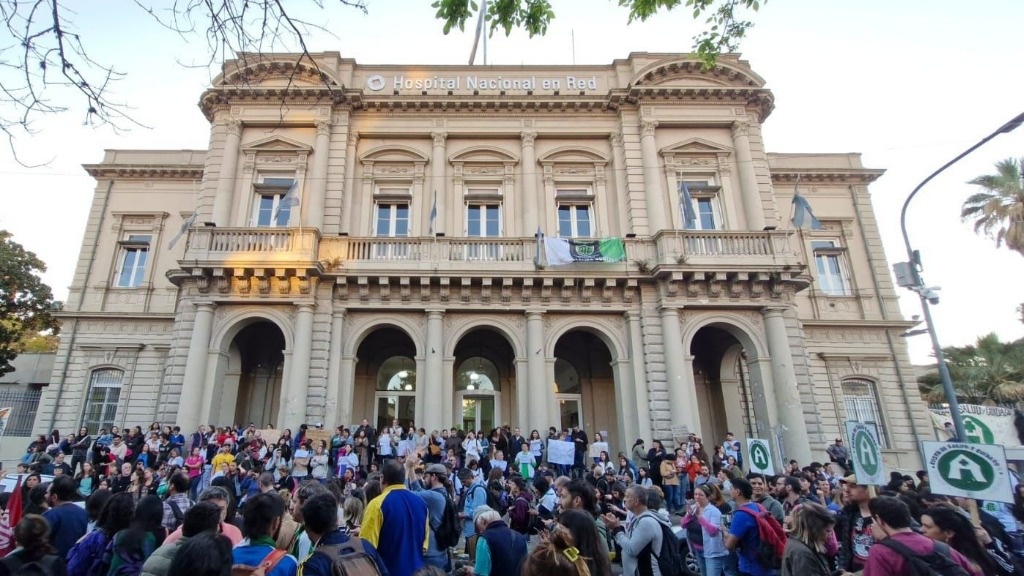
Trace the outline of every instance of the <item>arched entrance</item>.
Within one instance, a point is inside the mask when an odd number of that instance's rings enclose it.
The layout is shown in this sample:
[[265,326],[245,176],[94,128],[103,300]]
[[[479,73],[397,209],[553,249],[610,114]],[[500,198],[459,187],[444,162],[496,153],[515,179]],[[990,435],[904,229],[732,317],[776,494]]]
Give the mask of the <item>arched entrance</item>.
[[707,325],[698,330],[691,341],[690,352],[693,358],[693,372],[702,430],[698,432],[709,447],[721,443],[727,432],[732,432],[738,437],[758,436],[751,429],[752,424],[758,420],[752,400],[751,381],[748,365],[748,351],[731,331],[721,326]]
[[372,332],[360,344],[357,351],[358,360],[355,369],[355,388],[352,417],[355,423],[368,418],[377,429],[392,425],[397,419],[402,427],[407,427],[415,422],[417,375],[416,350],[413,341],[405,332],[393,327],[383,327]]
[[[222,415],[230,414],[233,422],[241,424],[253,423],[260,427],[267,427],[276,423],[281,401],[284,361],[285,337],[279,327],[271,321],[259,320],[246,326],[239,331],[229,346],[229,368],[225,380],[225,400],[230,400],[231,388],[235,389],[233,403],[223,406]],[[231,404],[234,411],[229,411]]]
[[508,341],[500,333],[487,329],[476,329],[464,335],[455,347],[454,379],[455,425],[465,430],[482,430],[486,433],[495,428],[512,421],[514,404],[513,400],[515,383],[514,352]]
[[611,366],[612,356],[608,346],[595,334],[589,331],[577,329],[563,334],[556,343],[554,351],[555,359],[554,367],[556,394],[559,421],[557,425],[565,429],[578,424],[592,440],[595,432],[601,432],[613,453],[625,450],[624,439],[620,438],[617,423],[614,373]]

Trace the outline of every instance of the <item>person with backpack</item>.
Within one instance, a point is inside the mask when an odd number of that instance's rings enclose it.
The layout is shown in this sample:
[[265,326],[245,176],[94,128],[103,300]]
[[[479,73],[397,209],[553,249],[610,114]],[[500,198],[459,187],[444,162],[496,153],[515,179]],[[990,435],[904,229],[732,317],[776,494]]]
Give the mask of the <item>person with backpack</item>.
[[170,566],[180,547],[197,535],[204,534],[218,535],[221,517],[221,512],[219,507],[211,502],[201,502],[189,508],[185,513],[182,525],[182,538],[172,542],[167,541],[153,552],[142,566],[141,576],[168,576],[175,574],[170,571]]
[[746,479],[738,478],[733,481],[731,495],[736,506],[725,542],[727,550],[737,550],[739,572],[740,576],[772,576],[775,570],[780,568],[786,542],[786,537],[781,525],[770,512],[758,504],[751,501],[754,489]]
[[244,529],[248,539],[247,544],[237,545],[232,552],[233,561],[232,574],[250,572],[261,569],[266,576],[297,576],[298,560],[283,550],[277,548],[274,535],[278,533],[285,511],[285,502],[275,493],[258,494],[248,502],[244,519]]
[[618,517],[612,514],[607,514],[602,517],[607,528],[612,532],[616,544],[622,549],[622,574],[633,576],[675,576],[675,570],[681,569],[682,565],[675,537],[671,529],[654,510],[648,507],[649,490],[638,485],[627,487],[624,503],[625,508],[634,515],[628,526],[623,526]]
[[162,525],[169,531],[175,531],[183,522],[185,512],[194,504],[189,498],[189,478],[183,473],[177,472],[168,479],[168,496],[163,503],[163,514]]
[[338,501],[332,493],[326,492],[311,497],[303,504],[301,510],[306,532],[315,544],[313,551],[301,564],[301,573],[305,576],[331,576],[337,574],[352,576],[376,576],[389,574],[377,550],[367,541],[361,538],[350,536],[338,526]]
[[456,545],[461,534],[461,526],[458,522],[455,506],[448,491],[446,482],[449,472],[446,466],[438,463],[430,464],[423,470],[421,479],[417,477],[416,466],[420,459],[412,454],[405,462],[408,487],[427,504],[430,527],[428,546],[423,558],[427,565],[435,566],[447,572],[452,570],[449,548]]
[[459,518],[463,521],[462,535],[467,539],[467,547],[469,539],[475,532],[472,520],[476,509],[487,504],[488,490],[482,480],[476,480],[472,471],[467,468],[459,469],[457,476],[464,487],[461,497]]
[[0,576],[16,575],[63,576],[66,572],[64,560],[50,543],[49,524],[42,516],[30,514],[23,517],[14,528],[14,537],[18,548],[0,561]]
[[115,534],[129,527],[134,516],[135,508],[135,499],[130,493],[122,492],[112,495],[100,511],[95,528],[74,544],[67,556],[67,576],[86,576],[107,575],[110,559],[106,556],[107,548]]
[[391,576],[410,576],[424,565],[423,553],[429,543],[428,532],[428,509],[422,499],[405,487],[406,477],[404,465],[389,457],[382,468],[383,492],[368,502],[359,534],[376,547],[380,552]]
[[982,576],[983,572],[959,552],[948,545],[917,533],[911,528],[912,518],[908,506],[896,497],[880,496],[869,501],[869,508],[874,520],[871,527],[876,543],[869,551],[862,576],[908,576],[931,575],[954,576]]

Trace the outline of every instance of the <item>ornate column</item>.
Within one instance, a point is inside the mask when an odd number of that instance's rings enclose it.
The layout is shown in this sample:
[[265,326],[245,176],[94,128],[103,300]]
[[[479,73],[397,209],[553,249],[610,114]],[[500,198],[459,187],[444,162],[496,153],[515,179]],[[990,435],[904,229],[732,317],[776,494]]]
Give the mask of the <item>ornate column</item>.
[[522,219],[520,235],[525,236],[534,235],[541,223],[540,218],[540,209],[543,205],[543,199],[538,194],[536,167],[535,139],[538,134],[534,131],[525,131],[520,133],[521,139],[521,163],[522,177],[519,198]]
[[626,164],[623,145],[623,138],[621,132],[614,132],[609,136],[613,157],[613,164],[614,184],[616,192],[616,203],[615,208],[617,212],[615,216],[618,223],[618,227],[622,236],[634,232],[632,221],[632,214],[629,208],[629,192],[626,173]]
[[[436,199],[436,215],[433,228],[435,234],[444,234],[446,230],[446,215],[447,183],[445,178],[446,166],[446,143],[447,133],[442,131],[431,132],[433,143],[431,162],[431,178],[430,197],[427,203],[428,214]],[[427,431],[432,430],[428,426]]]
[[699,434],[701,429],[700,419],[697,407],[697,394],[692,369],[692,360],[683,348],[678,310],[670,307],[661,307],[661,313],[666,375],[672,424],[685,424],[690,430]]
[[795,459],[801,462],[810,462],[812,458],[803,410],[789,346],[788,334],[784,315],[785,307],[770,307],[764,309],[765,328],[779,421],[782,428],[782,437],[785,449],[785,457]]
[[306,222],[308,226],[322,231],[323,226],[327,179],[330,150],[331,121],[322,119],[314,122],[317,133],[313,151],[314,157],[312,176],[312,185],[309,189],[309,197],[305,201]]
[[195,431],[200,423],[207,372],[207,367],[214,312],[216,304],[207,301],[195,302],[196,312],[191,335],[179,403],[177,422],[184,430]]
[[308,399],[308,383],[313,331],[313,312],[315,305],[311,303],[296,304],[297,310],[296,314],[294,339],[286,383],[286,388],[280,414],[277,420],[280,427],[297,430],[298,426],[306,422],[306,410]]
[[549,412],[549,396],[553,395],[545,381],[546,366],[545,365],[543,312],[534,310],[526,311],[527,321],[526,349],[529,393],[528,402],[528,429],[544,429],[553,424]]
[[352,213],[353,197],[356,192],[359,188],[360,183],[356,181],[355,167],[357,146],[359,138],[358,132],[352,131],[353,127],[350,124],[347,142],[345,164],[345,177],[343,197],[342,221],[342,234],[352,235],[357,223]]
[[667,228],[666,209],[664,200],[663,179],[659,167],[655,131],[658,124],[657,120],[640,118],[641,142],[641,151],[643,166],[645,196],[649,230],[648,234],[653,236],[657,232]]
[[651,418],[646,373],[646,365],[642,337],[641,313],[637,311],[628,311],[626,315],[629,326],[629,336],[630,354],[633,359],[633,386],[636,396],[636,407],[638,415],[639,437],[647,440],[652,439]]
[[[426,313],[427,317],[425,353],[425,376],[421,381],[425,399],[432,404],[424,407],[424,422],[416,424],[423,427],[428,431],[439,429],[444,421],[444,403],[451,405],[453,401],[452,380],[443,378],[443,323],[444,311],[440,309],[428,309]],[[433,403],[443,403],[438,406]]]
[[732,124],[732,135],[740,182],[740,189],[748,230],[763,230],[765,223],[761,195],[754,168],[749,139],[750,122],[738,121]]
[[325,405],[325,425],[329,427],[350,423],[351,411],[351,399],[348,404],[348,414],[343,413],[342,407],[339,403],[340,383],[342,360],[342,349],[344,321],[346,310],[335,305],[332,309],[332,318],[329,348],[328,370],[326,384]]
[[212,219],[217,225],[222,227],[231,226],[230,213],[234,200],[233,196],[235,187],[242,126],[242,121],[229,117],[225,123],[227,135],[223,149],[223,153],[214,202]]

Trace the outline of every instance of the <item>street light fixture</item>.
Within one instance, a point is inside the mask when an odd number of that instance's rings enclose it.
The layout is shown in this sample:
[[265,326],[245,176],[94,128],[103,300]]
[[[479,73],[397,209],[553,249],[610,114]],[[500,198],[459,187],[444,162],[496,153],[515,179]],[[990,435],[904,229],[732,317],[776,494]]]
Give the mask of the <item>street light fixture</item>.
[[912,191],[903,204],[900,220],[901,229],[909,262],[894,263],[893,269],[899,286],[905,287],[917,293],[920,299],[925,322],[929,333],[940,376],[958,441],[966,441],[966,433],[950,374],[942,353],[930,311],[930,305],[938,304],[939,298],[936,293],[937,287],[927,287],[921,275],[922,268],[920,252],[912,248],[906,226],[906,216],[910,202],[925,185],[941,173],[997,136],[1011,132],[1024,124],[1024,113],[1021,113],[981,140],[942,166],[927,177]]

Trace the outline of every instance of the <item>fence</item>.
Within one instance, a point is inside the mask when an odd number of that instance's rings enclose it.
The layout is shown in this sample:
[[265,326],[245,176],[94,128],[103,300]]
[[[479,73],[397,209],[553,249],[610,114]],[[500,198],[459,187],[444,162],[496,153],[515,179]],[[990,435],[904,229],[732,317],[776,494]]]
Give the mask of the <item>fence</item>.
[[12,407],[11,415],[3,432],[3,436],[31,436],[37,410],[41,396],[41,390],[24,389],[16,390],[0,390],[0,408]]

